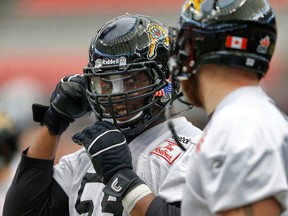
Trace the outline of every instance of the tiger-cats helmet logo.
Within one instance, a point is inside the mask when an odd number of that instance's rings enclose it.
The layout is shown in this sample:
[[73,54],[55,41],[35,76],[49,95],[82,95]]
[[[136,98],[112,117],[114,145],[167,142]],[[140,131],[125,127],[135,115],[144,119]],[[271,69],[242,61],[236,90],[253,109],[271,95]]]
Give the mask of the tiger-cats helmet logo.
[[[184,12],[188,12],[188,13],[192,12],[193,18],[197,20],[198,20],[202,19],[203,15],[202,8],[203,3],[207,0],[192,0],[188,1],[183,5],[182,9]],[[189,9],[192,8],[193,8],[193,10]]]
[[159,44],[163,44],[163,45],[167,50],[169,47],[169,45],[170,43],[167,29],[160,25],[156,24],[150,24],[147,29],[147,33],[150,41],[150,45],[149,50],[147,55],[148,59],[154,59],[157,55],[157,47]]
[[184,9],[185,11],[188,10],[189,7],[193,4],[194,9],[199,13],[201,13],[201,4],[206,0],[190,0],[189,2],[188,0],[184,6]]

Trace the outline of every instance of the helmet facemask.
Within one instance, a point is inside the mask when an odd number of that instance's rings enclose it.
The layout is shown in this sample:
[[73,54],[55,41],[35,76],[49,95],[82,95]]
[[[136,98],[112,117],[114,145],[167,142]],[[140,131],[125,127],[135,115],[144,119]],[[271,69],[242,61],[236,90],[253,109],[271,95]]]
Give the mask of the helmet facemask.
[[162,109],[163,104],[161,101],[161,97],[157,97],[154,93],[158,92],[167,85],[166,76],[156,63],[153,61],[146,61],[144,62],[132,63],[120,69],[119,66],[104,66],[99,68],[91,67],[84,68],[84,72],[88,86],[87,95],[91,106],[100,119],[111,121],[124,133],[132,134],[142,130],[146,125],[150,123],[151,119],[158,115]]

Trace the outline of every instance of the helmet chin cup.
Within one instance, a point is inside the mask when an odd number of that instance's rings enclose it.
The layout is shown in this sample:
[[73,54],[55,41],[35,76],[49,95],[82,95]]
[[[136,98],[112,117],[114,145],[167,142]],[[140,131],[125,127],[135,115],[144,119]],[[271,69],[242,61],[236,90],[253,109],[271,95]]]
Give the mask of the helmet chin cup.
[[129,119],[123,121],[119,120],[116,120],[117,124],[127,124],[128,122],[128,124],[133,121],[139,118],[139,116],[140,118],[142,114],[143,116],[143,111],[140,112],[134,116]]

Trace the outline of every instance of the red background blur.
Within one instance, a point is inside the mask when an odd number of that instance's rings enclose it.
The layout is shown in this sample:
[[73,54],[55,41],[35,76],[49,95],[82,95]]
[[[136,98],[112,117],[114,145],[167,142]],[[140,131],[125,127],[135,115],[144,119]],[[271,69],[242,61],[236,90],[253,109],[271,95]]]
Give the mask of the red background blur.
[[[82,73],[82,69],[87,63],[89,42],[99,28],[106,22],[116,16],[126,13],[142,13],[154,17],[168,26],[172,25],[176,25],[180,8],[184,1],[174,0],[147,0],[143,1],[131,0],[111,0],[107,1],[91,0],[0,0],[0,86],[14,79],[30,79],[36,81],[41,87],[43,91],[49,95],[54,88],[60,78],[68,74]],[[263,87],[285,112],[288,113],[287,99],[288,95],[288,72],[287,74],[288,63],[287,59],[288,53],[288,41],[287,37],[288,29],[288,0],[270,0],[276,12],[276,17],[278,21],[278,41],[275,54],[272,60],[270,70],[262,82]]]

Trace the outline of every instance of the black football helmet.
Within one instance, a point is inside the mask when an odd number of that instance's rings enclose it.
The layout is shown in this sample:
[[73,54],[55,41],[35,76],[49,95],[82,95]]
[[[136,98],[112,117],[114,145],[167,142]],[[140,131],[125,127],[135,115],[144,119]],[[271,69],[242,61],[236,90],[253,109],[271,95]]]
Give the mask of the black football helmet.
[[87,83],[87,92],[89,103],[99,119],[104,120],[112,121],[121,132],[126,135],[136,135],[142,131],[163,113],[172,93],[172,87],[169,81],[168,62],[170,55],[170,40],[168,34],[168,29],[158,21],[147,16],[126,14],[115,18],[104,25],[97,33],[91,42],[89,52],[89,60],[88,67],[84,67],[84,76]]
[[[174,72],[176,77],[186,79],[189,74],[196,72],[198,67],[204,64],[215,64],[246,68],[257,72],[259,78],[263,77],[266,73],[268,69],[270,60],[274,51],[277,35],[275,15],[269,3],[265,0],[188,0],[183,5],[177,29],[176,44],[176,61],[178,65],[178,69]],[[186,53],[184,45],[189,43],[190,54]]]

